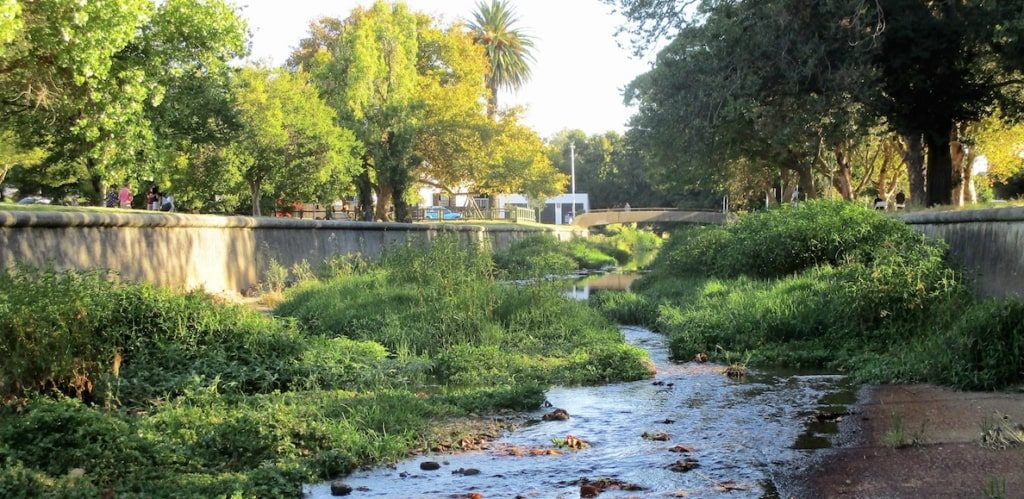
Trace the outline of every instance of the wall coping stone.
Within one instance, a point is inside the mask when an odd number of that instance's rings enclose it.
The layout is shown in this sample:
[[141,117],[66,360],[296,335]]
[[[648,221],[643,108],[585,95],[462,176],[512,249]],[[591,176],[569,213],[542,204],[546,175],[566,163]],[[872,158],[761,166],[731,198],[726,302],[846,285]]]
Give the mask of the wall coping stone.
[[204,215],[169,213],[154,214],[142,212],[138,213],[67,212],[57,211],[16,211],[0,210],[0,227],[45,227],[49,228],[72,227],[121,227],[154,228],[254,228],[308,230],[417,231],[496,232],[534,232],[551,229],[544,227],[527,227],[511,225],[463,224],[429,224],[324,220],[309,220],[284,218]]
[[965,210],[907,213],[896,215],[896,217],[909,224],[919,225],[934,224],[952,224],[986,222],[1005,222],[1024,221],[1024,207],[1007,207],[1003,208],[994,208]]

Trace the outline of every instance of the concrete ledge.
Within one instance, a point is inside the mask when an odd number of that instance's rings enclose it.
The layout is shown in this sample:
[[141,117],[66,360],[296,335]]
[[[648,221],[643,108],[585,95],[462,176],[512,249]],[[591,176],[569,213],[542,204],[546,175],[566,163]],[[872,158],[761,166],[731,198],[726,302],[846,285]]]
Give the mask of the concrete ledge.
[[124,227],[147,228],[264,228],[306,230],[313,229],[378,231],[396,230],[409,231],[438,231],[477,232],[483,230],[494,232],[537,232],[548,229],[508,225],[440,224],[418,224],[410,223],[291,219],[287,218],[199,215],[171,213],[154,214],[142,211],[138,213],[62,212],[10,211],[0,210],[0,227]]
[[373,259],[394,246],[426,245],[443,234],[454,234],[462,244],[502,249],[531,234],[548,232],[563,240],[578,237],[586,232],[563,227],[528,226],[508,224],[457,224],[443,223],[423,224],[306,220],[155,213],[108,212],[4,211],[0,212],[0,266],[19,264],[80,269],[104,268],[116,271],[125,279],[150,282],[169,287],[234,292],[250,289],[261,281],[272,263],[290,267],[304,261],[314,266],[337,255],[356,254]]
[[987,222],[1004,222],[1024,221],[1024,207],[1008,207],[1001,208],[949,211],[907,213],[896,215],[900,219],[910,224],[941,224]]
[[911,227],[931,237],[943,240],[949,245],[950,259],[960,266],[980,295],[997,297],[1010,296],[1024,297],[1024,208],[1018,207],[900,214],[896,216]]

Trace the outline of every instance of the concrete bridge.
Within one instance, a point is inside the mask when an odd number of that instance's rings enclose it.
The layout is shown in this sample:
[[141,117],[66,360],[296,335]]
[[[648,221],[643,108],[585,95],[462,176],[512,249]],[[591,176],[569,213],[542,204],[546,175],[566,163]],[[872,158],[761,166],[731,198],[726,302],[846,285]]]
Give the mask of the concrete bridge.
[[724,224],[731,215],[720,211],[704,210],[689,210],[673,208],[626,208],[621,209],[592,210],[579,214],[571,224],[582,228],[620,223],[661,223],[710,224]]

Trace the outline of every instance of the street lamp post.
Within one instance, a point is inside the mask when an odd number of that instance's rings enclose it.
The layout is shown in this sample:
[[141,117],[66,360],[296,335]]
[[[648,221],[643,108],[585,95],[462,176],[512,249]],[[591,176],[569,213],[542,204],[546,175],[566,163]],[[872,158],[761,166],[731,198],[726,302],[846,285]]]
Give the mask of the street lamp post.
[[576,211],[576,193],[575,170],[575,165],[574,142],[570,142],[571,176],[571,184],[572,196],[571,200],[572,206],[572,218],[575,220],[577,214]]

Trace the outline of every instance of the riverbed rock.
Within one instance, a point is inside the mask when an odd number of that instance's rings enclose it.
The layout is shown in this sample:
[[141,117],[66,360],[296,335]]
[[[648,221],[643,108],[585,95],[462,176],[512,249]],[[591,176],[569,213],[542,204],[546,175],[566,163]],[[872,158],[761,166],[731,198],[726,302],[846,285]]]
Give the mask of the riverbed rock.
[[675,472],[687,472],[699,467],[699,462],[695,459],[691,458],[687,458],[682,460],[677,461],[669,466],[668,469]]
[[570,419],[570,415],[565,409],[558,408],[553,411],[542,416],[543,421],[565,421]]
[[73,468],[69,470],[68,475],[69,478],[78,478],[83,476],[86,474],[86,470],[82,468]]
[[695,360],[700,363],[705,363],[708,361],[708,357],[706,353],[702,352],[701,352],[697,354],[696,353]]
[[425,461],[419,464],[420,470],[429,471],[433,471],[437,470],[441,468],[441,464],[437,462],[433,461]]
[[641,491],[645,489],[638,485],[620,480],[615,478],[604,477],[594,480],[583,478],[577,482],[580,486],[580,491],[581,497],[596,497],[603,492],[609,490],[634,491]]
[[671,437],[668,433],[660,432],[644,432],[641,436],[645,439],[655,441],[667,441],[671,439]]
[[343,482],[344,481],[336,480],[331,482],[330,486],[331,496],[347,496],[353,491],[352,487]]
[[452,471],[452,474],[455,475],[472,476],[480,474],[480,470],[475,468],[460,468],[457,470]]
[[598,487],[592,484],[584,484],[580,486],[580,498],[595,498],[599,496],[601,491]]
[[691,447],[681,445],[677,445],[670,448],[669,449],[670,452],[683,453],[691,453],[695,450]]

